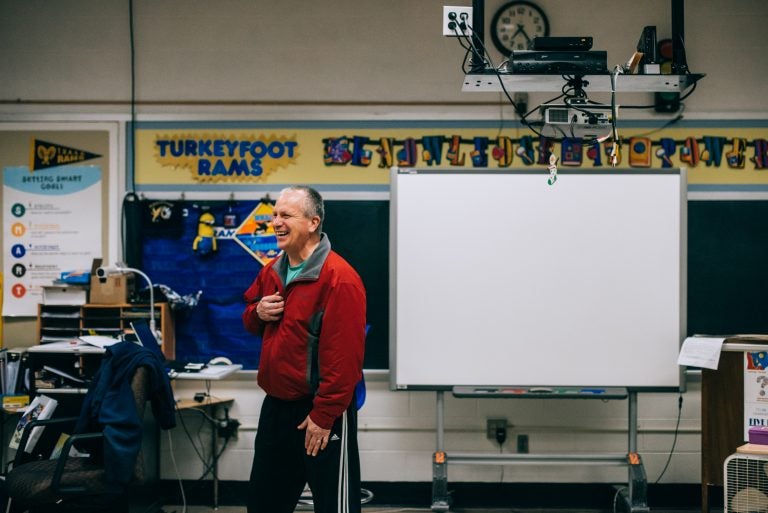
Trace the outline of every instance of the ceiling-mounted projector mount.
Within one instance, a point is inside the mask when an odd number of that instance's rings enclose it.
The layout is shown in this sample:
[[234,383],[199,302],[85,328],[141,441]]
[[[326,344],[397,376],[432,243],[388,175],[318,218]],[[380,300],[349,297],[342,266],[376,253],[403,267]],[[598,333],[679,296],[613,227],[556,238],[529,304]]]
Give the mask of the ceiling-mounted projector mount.
[[591,103],[584,99],[572,98],[561,104],[543,104],[538,108],[541,115],[539,132],[544,136],[553,138],[572,137],[580,137],[586,141],[602,139],[610,135],[612,129],[611,118],[611,105]]

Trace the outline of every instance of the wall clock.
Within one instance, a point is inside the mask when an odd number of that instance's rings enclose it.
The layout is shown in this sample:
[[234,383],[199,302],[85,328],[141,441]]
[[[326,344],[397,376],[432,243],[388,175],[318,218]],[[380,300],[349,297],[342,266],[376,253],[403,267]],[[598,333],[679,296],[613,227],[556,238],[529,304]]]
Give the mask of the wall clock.
[[549,35],[549,23],[547,17],[542,8],[531,2],[523,0],[516,0],[505,3],[497,10],[491,21],[490,29],[493,42],[496,47],[503,55],[508,56],[514,50],[527,50],[534,37]]

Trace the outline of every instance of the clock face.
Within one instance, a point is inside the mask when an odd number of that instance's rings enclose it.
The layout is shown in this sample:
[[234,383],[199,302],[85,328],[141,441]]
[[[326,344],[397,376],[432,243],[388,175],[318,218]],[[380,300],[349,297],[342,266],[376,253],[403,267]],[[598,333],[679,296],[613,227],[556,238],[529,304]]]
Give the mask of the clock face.
[[493,17],[491,23],[491,36],[496,47],[503,55],[508,56],[514,50],[527,50],[534,37],[549,35],[549,24],[546,16],[542,9],[533,3],[521,0],[509,2],[500,7]]

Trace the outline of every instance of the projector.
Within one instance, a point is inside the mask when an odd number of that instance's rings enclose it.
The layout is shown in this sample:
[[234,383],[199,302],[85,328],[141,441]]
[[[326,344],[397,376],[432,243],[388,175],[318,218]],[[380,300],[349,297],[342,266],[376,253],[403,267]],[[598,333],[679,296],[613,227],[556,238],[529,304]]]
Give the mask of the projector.
[[541,114],[542,135],[549,137],[578,137],[586,139],[595,139],[609,135],[612,129],[610,116],[611,106],[607,105],[573,101],[567,104],[545,104],[538,106]]

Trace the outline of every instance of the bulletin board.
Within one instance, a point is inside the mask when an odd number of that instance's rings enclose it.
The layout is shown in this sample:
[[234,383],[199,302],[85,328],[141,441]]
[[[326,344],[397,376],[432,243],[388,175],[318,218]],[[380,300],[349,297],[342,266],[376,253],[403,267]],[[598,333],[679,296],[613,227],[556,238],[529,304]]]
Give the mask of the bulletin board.
[[[262,264],[229,236],[218,237],[216,251],[204,255],[192,248],[198,233],[198,219],[206,212],[213,216],[219,234],[225,217],[234,215],[235,225],[241,222],[262,200],[244,201],[191,201],[178,199],[137,201],[128,211],[132,218],[127,239],[132,257],[131,266],[143,269],[156,286],[163,284],[183,299],[178,307],[172,306],[175,320],[176,359],[206,362],[217,356],[226,356],[249,371],[258,368],[261,342],[260,338],[245,331],[240,318],[244,308],[243,294],[262,268]],[[388,313],[387,290],[388,201],[370,200],[326,200],[324,228],[333,248],[358,271],[366,289],[368,330],[364,366],[368,369],[387,368]],[[151,223],[150,210],[165,204],[167,223]],[[193,296],[196,300],[194,306],[187,306]]]
[[549,187],[546,174],[526,172],[393,169],[391,180],[391,251],[390,268],[391,300],[390,355],[391,385],[395,389],[434,388],[462,385],[616,386],[649,389],[674,389],[680,386],[679,346],[686,332],[686,180],[684,171],[568,172]]

